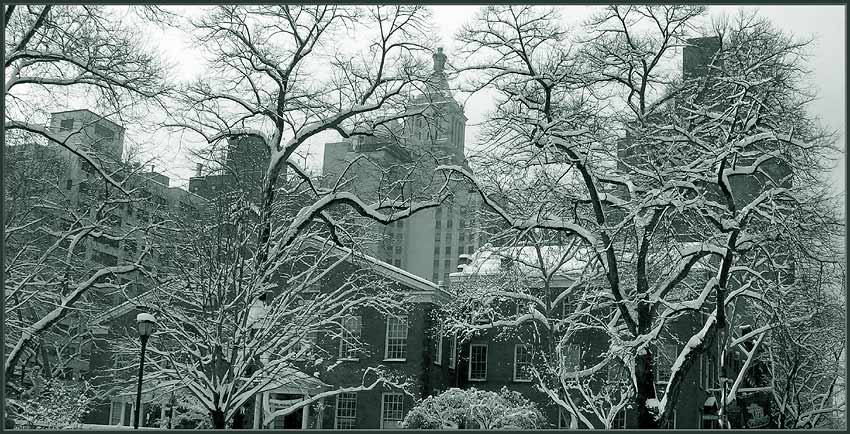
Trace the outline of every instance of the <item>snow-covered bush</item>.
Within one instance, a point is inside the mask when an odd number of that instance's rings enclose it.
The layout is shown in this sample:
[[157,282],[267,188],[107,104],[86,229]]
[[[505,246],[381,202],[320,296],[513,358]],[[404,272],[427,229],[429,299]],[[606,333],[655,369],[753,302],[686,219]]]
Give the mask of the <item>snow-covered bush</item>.
[[18,428],[53,429],[73,428],[82,421],[91,408],[95,395],[91,385],[85,381],[69,381],[52,378],[43,380],[28,392],[23,393],[21,399],[9,400],[8,407],[14,419]]
[[473,388],[465,390],[452,388],[439,395],[428,397],[412,409],[407,415],[403,423],[404,429],[456,429],[460,428],[489,429],[540,429],[546,427],[545,417],[535,405],[519,393],[503,388],[500,392],[484,391]]

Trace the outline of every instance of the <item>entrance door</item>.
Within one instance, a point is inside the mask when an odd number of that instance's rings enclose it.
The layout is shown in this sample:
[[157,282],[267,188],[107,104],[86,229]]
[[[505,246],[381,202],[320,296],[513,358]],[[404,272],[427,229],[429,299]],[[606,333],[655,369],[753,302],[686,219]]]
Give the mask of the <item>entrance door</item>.
[[282,429],[302,429],[303,410],[299,409],[285,416],[283,422]]
[[[282,417],[276,417],[272,426],[277,429],[302,429],[303,417],[304,409],[298,409],[289,414]],[[274,409],[280,409],[288,407],[304,399],[304,395],[292,394],[276,394],[275,398],[270,401]]]

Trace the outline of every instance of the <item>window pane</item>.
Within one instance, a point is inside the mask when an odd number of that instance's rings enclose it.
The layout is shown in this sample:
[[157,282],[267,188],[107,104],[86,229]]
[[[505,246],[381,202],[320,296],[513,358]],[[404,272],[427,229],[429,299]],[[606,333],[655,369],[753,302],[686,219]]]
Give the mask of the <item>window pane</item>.
[[362,320],[360,316],[353,316],[346,318],[343,322],[343,327],[340,346],[340,358],[346,358],[355,359],[359,357],[358,348],[358,343],[361,336],[361,326]]
[[531,365],[531,349],[529,345],[515,345],[514,364],[514,380],[523,381],[532,380]]
[[389,317],[387,321],[386,347],[385,354],[385,359],[405,359],[407,346],[407,316]]
[[382,418],[381,429],[396,429],[401,428],[401,423],[403,419],[403,395],[396,393],[387,393],[383,395],[382,410]]
[[451,346],[449,356],[449,368],[455,368],[456,364],[456,351],[457,339],[455,334],[453,337],[452,335]]
[[351,429],[356,428],[356,408],[357,398],[356,393],[343,393],[337,396],[335,429]]
[[435,353],[434,362],[437,366],[442,364],[443,348],[443,331],[441,327],[438,332],[438,336],[435,340]]
[[118,425],[122,422],[121,416],[121,412],[123,408],[123,403],[119,402],[112,402],[111,407],[110,421],[109,424],[112,425]]
[[487,344],[472,344],[470,352],[470,363],[469,380],[486,380],[487,364]]
[[581,356],[580,349],[577,345],[568,345],[563,349],[564,367],[567,372],[572,372],[580,369]]
[[668,382],[671,374],[671,369],[675,360],[678,355],[678,349],[676,344],[663,344],[658,348],[657,355],[657,371],[656,382]]

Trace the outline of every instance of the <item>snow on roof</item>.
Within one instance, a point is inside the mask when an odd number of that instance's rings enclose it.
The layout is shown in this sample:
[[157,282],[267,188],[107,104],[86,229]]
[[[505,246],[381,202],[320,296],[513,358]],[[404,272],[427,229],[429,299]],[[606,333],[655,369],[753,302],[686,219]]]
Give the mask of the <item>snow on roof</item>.
[[309,242],[315,247],[329,246],[341,253],[348,254],[355,258],[361,259],[373,265],[373,270],[386,277],[405,284],[418,291],[433,293],[439,297],[448,297],[448,293],[433,282],[361,252],[355,251],[349,248],[336,245],[329,240],[319,237],[310,237]]
[[[518,270],[527,276],[541,275],[540,262],[536,246],[504,247],[495,248],[487,245],[472,254],[468,264],[461,267],[461,271],[450,274],[450,277],[467,277],[473,275],[494,275],[507,271],[508,267]],[[560,263],[557,274],[564,276],[579,273],[584,269],[588,262],[588,253],[585,249],[556,245],[540,246],[540,257],[546,270],[552,270]]]
[[277,378],[270,384],[274,389],[271,393],[282,393],[305,394],[310,395],[330,389],[332,387],[319,379],[304,372],[293,368],[285,368],[274,376]]

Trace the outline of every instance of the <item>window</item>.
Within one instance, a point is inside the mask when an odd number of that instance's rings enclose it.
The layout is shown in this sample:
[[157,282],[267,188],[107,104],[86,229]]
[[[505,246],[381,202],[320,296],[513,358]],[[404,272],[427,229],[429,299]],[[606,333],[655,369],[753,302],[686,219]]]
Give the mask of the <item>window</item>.
[[532,369],[532,350],[531,345],[519,344],[515,345],[514,358],[514,369],[513,380],[516,382],[526,382],[531,381],[532,377],[531,367]]
[[69,179],[67,180],[66,181],[66,188],[67,190],[71,190],[73,186],[73,180]]
[[581,367],[581,350],[579,346],[574,344],[570,344],[565,347],[562,354],[564,363],[564,367],[566,370],[566,372],[573,372],[579,370]]
[[717,374],[718,368],[717,363],[715,358],[707,354],[703,353],[701,357],[700,386],[705,390],[713,389],[719,387]]
[[677,410],[676,412],[675,408],[672,413],[670,418],[668,418],[667,422],[659,427],[661,429],[676,429]]
[[358,348],[358,344],[361,334],[362,317],[358,316],[351,316],[343,320],[340,342],[340,350],[339,357],[343,359],[358,359],[359,355]]
[[132,418],[134,405],[131,403],[118,402],[114,401],[111,403],[110,414],[110,425],[129,426],[132,422]]
[[73,129],[74,125],[74,119],[65,119],[60,121],[60,131],[68,131]]
[[445,253],[446,255],[450,255],[451,253],[451,246],[446,246],[445,249]]
[[382,396],[381,429],[400,429],[403,418],[403,395],[400,393],[384,393]]
[[486,381],[487,367],[487,344],[470,344],[470,358],[468,379],[471,381]]
[[561,314],[564,319],[568,318],[576,312],[579,306],[574,297],[568,295],[563,298],[561,302]]
[[389,317],[387,321],[385,356],[385,360],[406,360],[407,340],[408,326],[407,322],[408,320],[406,315],[398,317]]
[[629,375],[625,367],[617,360],[610,360],[607,366],[607,375],[609,382],[614,383],[624,383],[628,381],[628,377]]
[[657,349],[658,352],[657,357],[657,370],[656,383],[668,383],[670,377],[673,364],[678,354],[678,346],[675,344],[662,344]]
[[356,393],[342,393],[337,395],[336,408],[335,429],[354,429],[356,426],[356,411],[357,397]]
[[443,331],[442,327],[440,327],[436,341],[436,346],[434,364],[440,366],[442,365],[443,349]]
[[626,408],[623,408],[616,414],[612,422],[611,429],[626,429]]
[[453,335],[452,337],[449,356],[448,357],[448,367],[453,370],[456,366],[457,341],[457,336]]
[[123,402],[117,402],[113,401],[111,404],[110,418],[109,425],[120,425],[122,420]]

